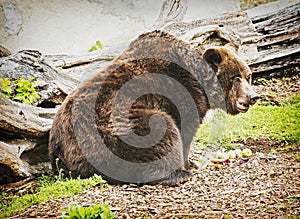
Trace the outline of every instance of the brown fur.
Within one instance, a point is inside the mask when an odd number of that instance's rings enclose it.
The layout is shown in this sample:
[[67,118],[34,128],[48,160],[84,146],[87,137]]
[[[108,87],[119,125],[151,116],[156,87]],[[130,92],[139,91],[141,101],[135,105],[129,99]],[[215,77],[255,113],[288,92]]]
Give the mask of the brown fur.
[[[203,58],[198,50],[170,35],[159,31],[154,31],[141,36],[130,45],[128,49],[103,71],[85,82],[71,94],[67,97],[56,116],[50,133],[49,150],[53,171],[57,171],[55,158],[59,159],[58,166],[74,176],[89,177],[95,173],[100,174],[111,183],[141,183],[173,185],[185,181],[191,177],[190,166],[188,159],[191,141],[200,122],[209,108],[226,106],[228,113],[234,114],[247,111],[249,104],[253,102],[256,97],[248,82],[251,72],[247,65],[231,51],[223,47],[209,49],[204,53]],[[126,82],[151,73],[159,73],[180,82],[189,93],[194,101],[197,109],[197,115],[193,118],[188,120],[188,125],[182,123],[176,104],[164,96],[152,93],[140,97],[133,103],[129,112],[129,125],[125,118],[126,110],[123,105],[129,100],[125,96],[120,98],[120,102],[114,105],[114,100],[119,91]],[[151,147],[144,148],[133,146],[124,142],[120,137],[126,137],[131,130],[139,136],[146,136],[150,133],[157,135],[162,134],[162,139]],[[147,77],[146,82],[154,91],[168,89]],[[141,164],[141,170],[138,166],[134,171],[128,166],[118,163],[114,156],[132,163]],[[142,167],[144,163],[149,163],[161,160],[160,165],[149,167],[145,172]],[[116,165],[112,174],[105,172],[105,168],[109,169],[111,165]],[[184,103],[184,97],[180,93],[175,94],[179,101]],[[187,105],[182,107],[183,112],[188,112],[192,107]],[[162,117],[166,127],[161,133],[161,122]],[[219,82],[221,86],[222,95],[216,91]],[[123,176],[133,180],[123,180],[113,176]],[[135,88],[134,92],[142,92],[143,86]],[[165,81],[166,86],[173,83],[171,79]],[[113,108],[119,109],[119,114],[113,114]],[[89,160],[98,161],[92,165]],[[95,128],[97,135],[91,133]],[[224,97],[226,104],[222,104]]]

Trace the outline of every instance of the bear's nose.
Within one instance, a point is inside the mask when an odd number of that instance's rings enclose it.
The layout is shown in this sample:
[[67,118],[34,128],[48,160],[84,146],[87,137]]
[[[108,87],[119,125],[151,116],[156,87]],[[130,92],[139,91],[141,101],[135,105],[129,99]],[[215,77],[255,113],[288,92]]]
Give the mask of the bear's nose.
[[254,93],[251,93],[250,98],[250,104],[252,105],[256,103],[259,98],[259,96],[256,92],[252,92]]

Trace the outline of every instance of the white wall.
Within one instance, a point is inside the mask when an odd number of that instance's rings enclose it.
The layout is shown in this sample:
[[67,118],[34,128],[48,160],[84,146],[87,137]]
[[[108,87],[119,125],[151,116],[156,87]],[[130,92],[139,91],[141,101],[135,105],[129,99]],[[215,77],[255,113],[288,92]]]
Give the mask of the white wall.
[[[158,16],[162,2],[162,0],[115,0],[111,1],[107,0],[0,0],[0,44],[8,48],[13,52],[24,49],[36,49],[40,51],[44,54],[74,54],[87,52],[90,47],[94,44],[96,40],[100,40],[105,46],[109,46],[124,42],[133,39],[143,32],[153,24]],[[213,16],[226,12],[237,11],[239,7],[236,0],[190,0],[187,15],[184,21],[190,21],[199,18],[204,18]]]

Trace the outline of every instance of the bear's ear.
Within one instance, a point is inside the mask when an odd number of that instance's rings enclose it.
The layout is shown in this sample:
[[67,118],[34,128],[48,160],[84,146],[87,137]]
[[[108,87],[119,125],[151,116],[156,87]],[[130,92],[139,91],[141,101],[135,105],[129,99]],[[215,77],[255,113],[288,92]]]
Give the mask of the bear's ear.
[[203,57],[210,65],[211,63],[211,65],[215,72],[216,70],[217,72],[218,65],[221,63],[222,59],[220,54],[218,50],[219,49],[214,48],[210,48],[208,49],[204,52]]

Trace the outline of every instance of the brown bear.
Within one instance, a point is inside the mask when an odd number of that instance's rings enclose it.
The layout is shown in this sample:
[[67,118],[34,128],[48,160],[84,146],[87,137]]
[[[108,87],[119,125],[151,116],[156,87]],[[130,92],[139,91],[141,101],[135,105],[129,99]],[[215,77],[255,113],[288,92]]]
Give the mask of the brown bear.
[[239,58],[234,52],[225,47],[209,48],[203,53],[190,45],[165,32],[154,31],[142,35],[130,44],[128,49],[118,57],[104,70],[83,83],[72,93],[65,100],[54,119],[49,140],[49,152],[54,173],[61,169],[73,176],[89,177],[96,173],[101,175],[110,183],[162,184],[167,185],[174,185],[185,181],[191,177],[190,166],[188,156],[192,139],[198,127],[209,108],[222,108],[232,115],[247,111],[250,104],[254,104],[258,96],[250,87],[251,71],[244,61]]

